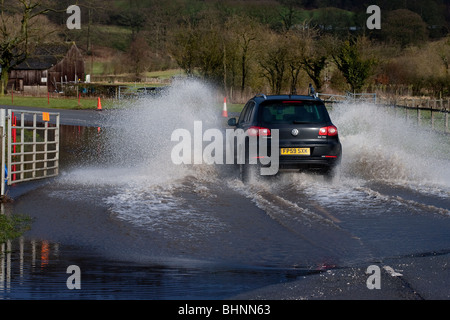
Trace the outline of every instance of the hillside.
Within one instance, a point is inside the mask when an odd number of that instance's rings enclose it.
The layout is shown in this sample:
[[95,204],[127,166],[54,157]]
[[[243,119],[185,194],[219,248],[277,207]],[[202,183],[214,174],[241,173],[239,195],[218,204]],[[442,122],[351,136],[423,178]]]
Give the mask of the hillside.
[[[399,1],[376,1],[382,9],[382,30],[368,30],[365,25],[367,18],[365,1],[289,0],[251,0],[247,1],[229,0],[222,1],[208,0],[139,1],[131,0],[106,1],[102,0],[84,0],[82,30],[63,30],[60,35],[66,40],[76,41],[87,57],[87,70],[98,79],[103,81],[118,78],[145,82],[149,72],[165,71],[165,77],[182,72],[207,79],[228,90],[243,95],[247,92],[260,91],[285,92],[307,87],[307,83],[312,82],[323,90],[408,90],[415,94],[449,95],[449,76],[450,42],[448,35],[450,16],[450,2],[437,0],[424,2],[403,0]],[[349,82],[344,71],[339,69],[336,57],[347,40],[354,47],[360,63],[367,61],[370,67],[361,85]],[[411,65],[421,65],[424,71],[419,75],[411,73]],[[49,13],[49,19],[56,23],[60,21]]]

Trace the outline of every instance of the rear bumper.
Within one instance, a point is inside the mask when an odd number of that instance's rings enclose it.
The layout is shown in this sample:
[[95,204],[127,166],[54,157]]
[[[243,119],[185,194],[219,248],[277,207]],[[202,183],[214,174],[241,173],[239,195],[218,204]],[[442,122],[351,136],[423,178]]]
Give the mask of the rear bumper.
[[[305,147],[309,147],[311,152],[310,156],[279,156],[279,162],[280,170],[287,169],[293,169],[319,171],[327,171],[339,165],[342,157],[342,147],[340,141],[335,141],[324,144],[316,145],[305,145]],[[281,146],[281,148],[286,147],[293,147],[291,146]]]
[[[310,155],[283,155],[279,154],[278,161],[279,170],[315,171],[320,172],[328,172],[340,164],[342,155],[342,147],[340,142],[337,138],[332,140],[327,140],[320,143],[315,142],[311,143],[283,143],[283,140],[278,147],[280,151],[283,148],[310,148]],[[257,164],[263,167],[268,167],[272,165],[274,160],[271,154],[271,141],[269,140],[265,154],[271,158],[271,163],[262,165],[261,162]],[[250,164],[250,158],[248,143],[245,147],[245,163]],[[259,145],[257,145],[257,155],[261,155],[259,152]],[[237,152],[235,152],[235,163],[238,163],[236,158]],[[257,161],[254,158],[253,161]]]
[[311,171],[328,171],[339,165],[340,161],[340,157],[336,158],[320,158],[304,157],[302,158],[296,157],[296,159],[285,159],[285,157],[280,157],[279,166],[279,170],[288,170]]

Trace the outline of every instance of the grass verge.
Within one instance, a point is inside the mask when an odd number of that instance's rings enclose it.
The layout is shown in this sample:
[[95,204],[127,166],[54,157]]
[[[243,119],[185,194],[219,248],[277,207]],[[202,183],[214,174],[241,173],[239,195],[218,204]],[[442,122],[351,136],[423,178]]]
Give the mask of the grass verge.
[[22,215],[15,215],[9,216],[0,214],[0,243],[4,243],[8,240],[14,239],[20,236],[26,231],[30,229],[32,220],[30,217]]
[[[65,109],[92,110],[97,109],[97,98],[81,98],[79,101],[78,98],[54,98],[50,97],[50,99],[42,97],[27,97],[15,96],[12,99],[11,95],[7,95],[9,96],[0,97],[0,105],[16,106],[18,107],[22,106],[31,107]],[[107,99],[101,99],[102,107],[108,107],[112,102]]]
[[[81,98],[79,101],[78,98],[60,98],[34,97],[14,96],[8,95],[0,98],[0,105],[12,106],[18,108],[22,106],[28,107],[45,108],[80,110],[96,110],[98,101],[97,98]],[[235,104],[227,103],[227,109],[229,112],[240,113],[245,105],[243,104]],[[117,107],[117,102],[113,99],[101,99],[102,108],[112,108]],[[218,103],[218,108],[222,109],[223,105]],[[130,90],[131,93],[134,90]]]

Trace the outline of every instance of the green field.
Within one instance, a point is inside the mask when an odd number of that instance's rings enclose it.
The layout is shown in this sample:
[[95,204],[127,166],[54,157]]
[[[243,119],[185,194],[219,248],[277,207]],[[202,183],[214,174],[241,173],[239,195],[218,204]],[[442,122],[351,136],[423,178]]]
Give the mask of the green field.
[[[27,107],[48,108],[62,109],[83,110],[93,110],[97,109],[97,98],[81,98],[80,101],[76,98],[52,98],[48,99],[47,97],[27,97],[14,95],[13,99],[10,94],[0,98],[0,105],[14,106],[19,107],[23,106]],[[242,104],[229,104],[226,105],[229,112],[241,112],[244,105]],[[114,99],[101,99],[102,108],[108,109],[114,106]],[[223,105],[218,105],[218,107],[223,108]],[[133,88],[131,88],[131,92],[133,92]]]
[[240,113],[242,110],[244,106],[244,104],[227,104],[227,109],[229,112],[233,112]]
[[[15,94],[13,98],[10,94],[0,98],[0,105],[16,106],[18,107],[22,106],[31,107],[47,108],[64,109],[77,109],[82,110],[97,109],[97,98],[81,98],[80,101],[76,98],[52,98],[51,96],[49,100],[47,97],[30,97],[16,96]],[[102,108],[110,106],[113,102],[109,99],[101,99]]]

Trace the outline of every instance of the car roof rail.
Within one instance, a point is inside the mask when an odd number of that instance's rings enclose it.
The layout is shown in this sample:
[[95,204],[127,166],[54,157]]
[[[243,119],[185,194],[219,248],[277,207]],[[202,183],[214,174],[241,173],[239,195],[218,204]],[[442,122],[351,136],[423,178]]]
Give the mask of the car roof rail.
[[262,93],[258,93],[258,95],[257,93],[255,97],[260,97],[264,98],[265,101],[267,98],[267,96],[266,95]]

